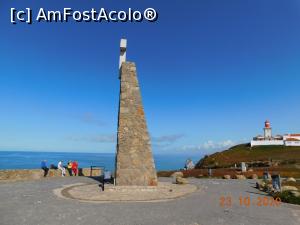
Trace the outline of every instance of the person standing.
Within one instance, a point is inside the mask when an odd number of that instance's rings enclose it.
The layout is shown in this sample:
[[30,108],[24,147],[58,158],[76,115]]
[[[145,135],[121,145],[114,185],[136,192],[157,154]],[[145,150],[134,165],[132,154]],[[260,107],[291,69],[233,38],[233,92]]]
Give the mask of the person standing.
[[48,161],[44,160],[41,162],[41,168],[44,172],[44,177],[46,177],[48,173],[49,169],[47,166],[47,163],[46,162]]
[[62,177],[64,177],[66,173],[66,171],[64,167],[63,166],[62,161],[59,161],[58,166],[57,166],[59,170],[61,170]]
[[75,177],[76,175],[77,177],[78,171],[78,162],[76,161],[75,160],[72,164],[72,169]]
[[67,169],[70,176],[72,176],[72,163],[70,160],[67,165]]

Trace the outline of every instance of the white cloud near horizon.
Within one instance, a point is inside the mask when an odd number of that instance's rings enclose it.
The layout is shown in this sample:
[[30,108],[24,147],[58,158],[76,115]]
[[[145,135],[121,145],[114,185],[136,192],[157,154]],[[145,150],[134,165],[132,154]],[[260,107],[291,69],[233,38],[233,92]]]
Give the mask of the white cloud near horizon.
[[[217,141],[209,140],[197,145],[192,144],[190,145],[179,145],[176,143],[186,135],[180,134],[172,134],[170,135],[166,135],[151,137],[151,141],[152,147],[155,152],[161,152],[168,153],[166,152],[179,153],[185,153],[198,154],[200,153],[205,154],[209,154],[213,153],[217,151],[222,151],[227,149],[242,142],[243,141],[234,141],[229,139],[221,141]],[[117,134],[100,134],[99,135],[81,136],[69,136],[65,139],[72,141],[84,142],[105,143],[110,143],[115,144],[117,141]]]
[[88,136],[69,136],[66,138],[67,140],[76,141],[85,141],[90,142],[107,143],[115,143],[116,141],[116,135],[106,134],[100,134],[102,135]]
[[[66,139],[74,141],[86,141],[104,143],[115,143],[117,140],[117,135],[115,134],[98,134],[100,135],[88,136],[68,136]],[[163,146],[168,146],[175,142],[185,136],[181,134],[174,134],[172,135],[166,135],[155,137],[151,137],[151,140],[153,145],[162,147]]]
[[85,123],[94,125],[99,126],[100,126],[100,127],[105,125],[105,122],[102,121],[96,118],[94,114],[90,112],[85,112],[87,113],[84,113],[82,117],[81,116],[80,120]]
[[189,153],[194,154],[198,153],[209,154],[213,153],[217,151],[222,151],[227,149],[231,147],[240,143],[242,142],[237,142],[227,139],[229,140],[219,141],[215,141],[209,140],[204,142],[204,143],[197,145],[186,145],[180,146],[173,148],[167,146],[162,148],[161,149],[161,150],[166,151],[170,151],[180,153]]
[[200,144],[200,148],[205,149],[217,149],[228,148],[236,144],[235,142],[231,140],[227,140],[218,142],[215,142],[211,140],[204,142],[201,146]]
[[182,134],[174,134],[170,135],[165,135],[157,137],[151,137],[152,142],[155,143],[173,143],[184,137],[184,135]]

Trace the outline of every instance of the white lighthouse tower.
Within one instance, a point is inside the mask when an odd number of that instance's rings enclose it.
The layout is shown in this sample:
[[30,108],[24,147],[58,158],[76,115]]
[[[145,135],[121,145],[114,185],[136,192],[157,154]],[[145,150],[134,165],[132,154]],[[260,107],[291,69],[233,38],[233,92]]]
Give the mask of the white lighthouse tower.
[[272,129],[269,121],[267,119],[265,122],[264,132],[264,136],[265,140],[271,140],[272,138]]

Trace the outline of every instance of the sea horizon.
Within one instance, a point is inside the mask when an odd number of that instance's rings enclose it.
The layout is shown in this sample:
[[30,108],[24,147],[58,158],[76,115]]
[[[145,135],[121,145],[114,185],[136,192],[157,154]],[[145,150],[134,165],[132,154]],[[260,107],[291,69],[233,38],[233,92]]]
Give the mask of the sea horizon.
[[[11,169],[39,169],[42,160],[47,160],[47,166],[49,167],[51,164],[56,165],[61,159],[64,165],[66,165],[68,161],[78,161],[79,167],[84,168],[82,167],[98,166],[102,166],[109,170],[114,171],[115,163],[115,153],[108,153],[83,152],[51,151],[53,152],[47,151],[14,151],[9,150],[5,151],[0,151],[0,170]],[[201,157],[197,155],[193,154],[161,154],[153,153],[155,164],[157,170],[175,170],[183,168],[186,160],[189,158],[192,159],[195,164],[199,161]]]

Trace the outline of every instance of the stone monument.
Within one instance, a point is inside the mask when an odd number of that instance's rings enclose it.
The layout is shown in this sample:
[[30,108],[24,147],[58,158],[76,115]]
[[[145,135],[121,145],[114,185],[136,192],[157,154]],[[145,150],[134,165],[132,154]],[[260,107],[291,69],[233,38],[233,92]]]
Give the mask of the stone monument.
[[127,39],[121,39],[120,48],[119,76],[120,80],[120,88],[118,125],[117,144],[116,167],[116,186],[157,186],[157,178],[155,166],[152,153],[149,134],[147,128],[144,112],[137,75],[135,63],[131,62],[126,62],[126,57]]
[[247,172],[246,162],[245,164],[245,162],[241,162],[241,168],[242,172]]

